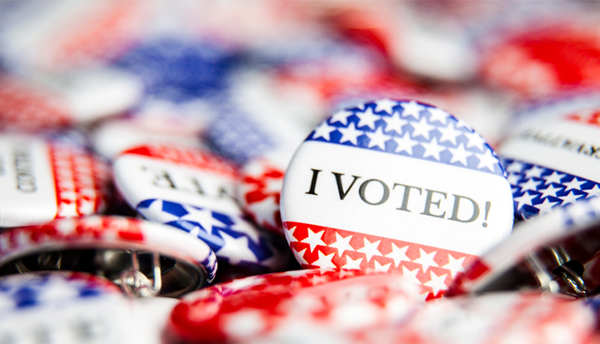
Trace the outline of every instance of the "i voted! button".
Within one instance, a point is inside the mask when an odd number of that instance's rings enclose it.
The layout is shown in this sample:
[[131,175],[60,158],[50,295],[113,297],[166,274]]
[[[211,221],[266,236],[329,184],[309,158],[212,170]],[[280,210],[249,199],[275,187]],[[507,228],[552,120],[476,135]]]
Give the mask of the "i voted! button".
[[318,126],[298,149],[286,173],[282,194],[282,217],[287,239],[296,258],[303,267],[319,267],[397,271],[430,288],[432,296],[439,296],[472,259],[507,236],[512,228],[512,194],[500,163],[489,145],[467,125],[441,109],[417,102],[384,99],[379,101],[363,103],[338,112]]

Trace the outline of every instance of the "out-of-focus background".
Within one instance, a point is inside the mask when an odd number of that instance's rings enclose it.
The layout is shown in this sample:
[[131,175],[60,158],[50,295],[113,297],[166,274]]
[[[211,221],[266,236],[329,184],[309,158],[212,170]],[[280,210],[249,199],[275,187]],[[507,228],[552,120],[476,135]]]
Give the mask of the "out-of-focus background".
[[[76,124],[93,131],[108,118],[127,115],[149,125],[168,116],[172,124],[171,131],[201,134],[205,142],[241,163],[252,156],[252,152],[235,152],[208,130],[226,113],[259,112],[270,119],[282,118],[309,129],[337,109],[361,100],[384,97],[413,98],[436,105],[466,121],[493,144],[500,140],[512,114],[534,102],[547,101],[576,92],[593,90],[600,86],[600,6],[595,2],[529,1],[173,1],[4,1],[0,3],[0,64],[3,83],[0,92],[0,120],[4,128],[28,130]],[[30,92],[15,101],[14,93],[25,88]]]

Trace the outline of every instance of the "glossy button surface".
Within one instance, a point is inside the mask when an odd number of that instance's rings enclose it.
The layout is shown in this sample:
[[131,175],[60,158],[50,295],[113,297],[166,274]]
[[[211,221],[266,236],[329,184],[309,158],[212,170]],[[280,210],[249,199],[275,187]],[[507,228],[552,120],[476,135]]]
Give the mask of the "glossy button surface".
[[331,267],[387,271],[398,270],[431,288],[433,296],[440,294],[454,277],[463,270],[463,264],[506,237],[512,229],[512,197],[508,181],[503,176],[503,170],[493,151],[479,135],[462,122],[440,109],[413,101],[382,100],[365,103],[340,111],[319,125],[297,151],[286,173],[282,195],[282,218],[288,241],[298,261],[305,267]]

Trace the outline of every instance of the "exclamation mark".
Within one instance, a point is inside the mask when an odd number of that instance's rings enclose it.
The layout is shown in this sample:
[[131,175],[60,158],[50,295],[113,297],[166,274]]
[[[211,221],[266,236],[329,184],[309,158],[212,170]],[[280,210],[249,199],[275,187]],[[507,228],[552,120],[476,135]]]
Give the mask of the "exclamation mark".
[[[486,204],[485,216],[484,220],[487,221],[491,205],[491,202],[487,201]],[[482,226],[484,227],[484,228],[488,226],[487,222],[483,222]]]

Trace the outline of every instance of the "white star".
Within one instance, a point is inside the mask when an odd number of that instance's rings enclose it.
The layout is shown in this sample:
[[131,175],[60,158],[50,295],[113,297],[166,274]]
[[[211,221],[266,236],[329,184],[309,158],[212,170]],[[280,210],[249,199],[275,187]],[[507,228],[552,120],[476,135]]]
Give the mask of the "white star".
[[289,229],[284,232],[286,238],[289,244],[290,243],[299,241],[295,238],[294,233],[296,226],[293,227]]
[[452,148],[447,149],[452,153],[452,158],[450,162],[451,163],[459,161],[460,162],[465,166],[467,166],[467,158],[474,154],[473,153],[469,151],[465,150],[464,144],[462,142],[456,149]]
[[417,275],[420,270],[419,268],[413,270],[409,270],[406,266],[403,265],[402,268],[403,272],[402,273],[406,280],[412,283],[420,285],[422,284],[420,280],[418,279]]
[[520,180],[521,176],[520,174],[513,173],[509,173],[507,177],[507,179],[511,185],[515,186],[517,185],[519,180]]
[[507,172],[511,172],[520,173],[524,167],[524,164],[520,162],[517,161],[513,161],[510,165],[506,166],[506,170]]
[[414,262],[422,265],[423,271],[424,272],[425,272],[432,266],[439,267],[439,265],[434,261],[434,257],[438,251],[434,251],[428,254],[422,249],[420,249],[420,257],[415,260],[414,261]]
[[350,244],[350,240],[351,240],[353,236],[351,235],[345,238],[340,235],[340,234],[336,233],[336,242],[333,243],[328,246],[338,250],[340,258],[344,253],[346,251],[354,251],[354,249]]
[[368,147],[370,148],[376,146],[377,146],[383,150],[385,150],[385,142],[391,139],[391,137],[384,134],[382,130],[382,129],[381,125],[377,130],[375,133],[369,132],[366,133],[370,140]]
[[79,215],[77,212],[77,204],[74,202],[67,203],[63,202],[61,202],[58,208],[57,217],[62,218],[68,218],[79,217]]
[[596,196],[600,196],[600,189],[596,183],[592,189],[584,190],[588,194],[586,198],[590,198]]
[[418,122],[411,122],[410,124],[413,128],[414,129],[412,135],[413,139],[420,135],[424,137],[425,139],[429,140],[429,135],[430,131],[434,130],[436,128],[432,125],[428,124],[425,118],[423,118]]
[[391,263],[388,263],[384,265],[382,265],[376,260],[374,260],[375,264],[374,266],[374,270],[380,272],[387,272],[389,269],[391,265]]
[[255,243],[259,243],[260,239],[261,233],[256,227],[249,222],[238,216],[234,221],[233,225],[229,227],[231,230],[245,235],[252,239]]
[[154,200],[148,208],[137,208],[137,211],[143,215],[148,220],[156,222],[165,223],[178,220],[179,217],[171,214],[162,210],[163,202],[162,200]]
[[79,213],[82,215],[91,215],[95,213],[95,203],[94,201],[82,199],[79,204]]
[[326,232],[324,230],[318,233],[313,232],[309,227],[308,230],[308,236],[304,239],[299,242],[308,243],[310,246],[310,252],[313,252],[316,246],[319,245],[326,246],[326,245],[321,239],[322,235]]
[[376,247],[380,244],[381,240],[372,243],[366,238],[364,238],[364,246],[356,251],[365,254],[367,259],[366,260],[367,263],[371,260],[374,255],[381,255],[380,251]]
[[401,262],[404,261],[412,261],[406,256],[406,252],[408,248],[408,245],[401,248],[398,248],[393,242],[392,244],[392,252],[388,253],[385,257],[390,258],[394,260],[395,267],[398,267]]
[[564,206],[570,203],[576,203],[577,200],[583,196],[584,195],[575,195],[571,190],[567,195],[559,197],[559,198],[563,200],[562,204],[560,205]]
[[449,289],[445,283],[445,280],[447,276],[447,274],[446,274],[439,276],[432,271],[430,271],[430,275],[431,277],[430,281],[422,284],[429,287],[433,288],[433,295],[437,295],[440,291]]
[[296,249],[292,248],[292,251],[296,259],[300,265],[309,265],[307,261],[304,259],[304,255],[307,249],[308,248],[303,249],[303,250],[298,252]]
[[247,207],[252,212],[256,219],[256,223],[260,225],[266,224],[277,229],[278,225],[275,219],[275,213],[279,210],[279,206],[276,201],[276,197],[272,196],[267,196],[263,200],[249,204]]
[[464,133],[465,136],[468,140],[467,148],[473,147],[477,147],[479,150],[483,151],[484,149],[485,141],[480,135],[475,132],[471,132],[473,133]]
[[381,116],[377,115],[375,115],[370,107],[368,107],[364,112],[356,113],[356,115],[360,120],[357,126],[358,127],[367,126],[372,129],[375,129],[375,122],[380,119],[381,119]]
[[357,138],[365,133],[362,131],[357,130],[354,124],[355,123],[350,123],[350,125],[346,128],[339,128],[338,130],[342,135],[340,142],[341,143],[349,141],[355,145],[357,145]]
[[521,189],[521,191],[530,190],[535,191],[537,190],[537,186],[541,184],[543,182],[539,181],[535,181],[532,179],[528,179],[526,182],[519,185],[518,185]]
[[376,102],[376,106],[375,111],[377,112],[384,111],[389,114],[392,114],[394,110],[393,109],[394,106],[398,105],[398,103],[399,102],[388,99],[384,99]]
[[539,208],[539,215],[542,215],[551,211],[551,209],[560,203],[561,202],[550,202],[548,198],[546,198],[543,203],[535,205],[537,206],[535,206],[538,210]]
[[330,122],[331,123],[339,122],[343,124],[343,125],[347,125],[347,121],[348,117],[352,116],[353,112],[346,109],[339,111],[333,115],[332,116]]
[[542,194],[540,197],[540,200],[549,196],[556,197],[556,193],[562,189],[562,187],[558,188],[555,188],[551,185],[550,185],[545,189],[540,189],[536,191],[543,193]]
[[410,101],[409,103],[402,103],[400,104],[403,109],[402,116],[402,117],[406,117],[411,116],[418,120],[420,117],[420,111],[424,110],[425,108],[414,101]]
[[498,162],[497,158],[493,156],[490,150],[486,150],[484,154],[479,154],[475,153],[476,157],[480,160],[479,164],[477,168],[480,169],[484,167],[488,168],[491,172],[495,172],[495,167],[498,163]]
[[225,243],[222,248],[215,252],[219,257],[223,257],[228,258],[230,264],[235,265],[242,261],[254,262],[258,262],[257,258],[253,252],[250,249],[248,245],[248,238],[245,236],[241,236],[238,238],[234,238],[224,232],[219,233],[222,237]]
[[447,122],[448,117],[450,117],[450,114],[440,109],[436,108],[427,108],[428,112],[431,114],[429,120],[430,123],[435,123],[433,122],[438,121],[441,123],[445,125]]
[[453,123],[452,125],[452,121],[448,126],[444,127],[438,127],[437,130],[442,134],[440,138],[439,142],[449,141],[450,142],[454,145],[456,145],[456,141],[457,137],[462,135],[464,133],[463,132],[455,129]]
[[330,139],[330,134],[337,129],[337,127],[329,126],[327,122],[323,121],[315,130],[313,135],[313,139],[315,139],[321,137],[329,141]]
[[401,119],[399,115],[397,113],[390,117],[382,117],[386,124],[386,127],[385,132],[392,130],[399,134],[402,134],[402,128],[406,123],[407,125],[408,121]]
[[439,161],[440,159],[440,155],[439,157],[440,152],[441,152],[447,149],[447,148],[438,144],[437,139],[434,138],[430,143],[421,143],[421,145],[425,148],[425,152],[423,156],[423,158],[430,156],[434,157],[435,159]]
[[333,264],[332,260],[335,254],[336,253],[332,253],[328,255],[323,254],[321,251],[317,251],[318,253],[318,258],[312,265],[318,266],[321,268],[337,268],[335,264]]
[[397,143],[397,147],[395,151],[397,153],[402,151],[406,151],[408,154],[412,155],[412,148],[417,145],[419,144],[419,142],[411,139],[409,134],[407,133],[400,137],[401,138],[395,137],[393,138],[396,143]]
[[441,267],[450,270],[450,275],[451,273],[452,278],[455,278],[458,273],[466,271],[462,265],[465,259],[465,257],[459,259],[455,259],[451,254],[448,254],[448,256],[449,262],[445,265]]
[[[184,205],[184,209],[189,213],[179,218],[178,221],[183,221],[183,220],[195,222],[199,224],[204,228],[207,233],[212,234],[214,233],[213,226],[221,227],[225,227],[223,223],[213,217],[211,210],[204,209],[200,210],[190,206]],[[255,239],[258,240],[258,238]]]
[[349,255],[347,255],[346,258],[346,264],[340,268],[343,268],[341,269],[360,270],[360,265],[362,261],[364,259],[361,257],[356,260],[351,259]]
[[524,205],[532,205],[532,200],[536,198],[538,196],[536,195],[530,195],[528,191],[523,194],[523,195],[519,197],[515,197],[514,200],[515,201],[518,203],[517,210],[521,209],[523,206]]
[[545,169],[537,166],[533,166],[533,167],[525,172],[527,178],[533,178],[531,177],[541,178],[541,174],[543,173]]
[[577,190],[581,190],[581,185],[585,183],[587,181],[579,181],[575,176],[572,181],[563,184],[566,186],[566,187],[564,191],[567,191],[572,189]]
[[555,171],[552,171],[554,172],[550,175],[548,175],[541,178],[545,179],[547,184],[554,183],[561,183],[561,179],[566,176],[564,175],[566,174],[560,174]]

